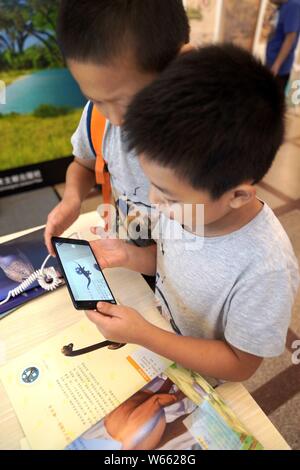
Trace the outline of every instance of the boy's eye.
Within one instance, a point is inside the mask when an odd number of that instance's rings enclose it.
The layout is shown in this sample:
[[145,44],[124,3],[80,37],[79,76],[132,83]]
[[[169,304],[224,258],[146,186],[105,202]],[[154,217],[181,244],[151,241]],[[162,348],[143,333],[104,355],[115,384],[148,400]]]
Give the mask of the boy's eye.
[[179,204],[179,201],[173,200],[167,200],[167,203],[171,205],[175,204]]

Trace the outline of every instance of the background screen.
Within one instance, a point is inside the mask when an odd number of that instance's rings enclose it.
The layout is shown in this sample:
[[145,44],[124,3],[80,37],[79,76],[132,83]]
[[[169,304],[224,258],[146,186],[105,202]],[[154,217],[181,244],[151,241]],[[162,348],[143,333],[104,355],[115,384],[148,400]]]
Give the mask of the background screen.
[[88,245],[81,245],[65,243],[56,243],[56,247],[70,287],[76,301],[99,301],[97,300],[113,301],[114,299],[104,277],[97,264],[91,249]]
[[0,82],[5,84],[6,92],[5,104],[0,104],[0,172],[43,162],[47,162],[72,155],[70,139],[79,122],[82,110],[86,100],[65,65],[58,46],[56,35],[56,28],[59,0],[0,0]]

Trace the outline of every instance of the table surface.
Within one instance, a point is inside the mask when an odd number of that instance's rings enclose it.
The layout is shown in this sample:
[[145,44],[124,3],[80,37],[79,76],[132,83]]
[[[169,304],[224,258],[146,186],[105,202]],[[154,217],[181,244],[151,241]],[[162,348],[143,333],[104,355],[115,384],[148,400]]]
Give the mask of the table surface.
[[[84,313],[74,309],[65,286],[56,291],[29,302],[13,313],[0,321],[0,365],[22,354],[80,320],[84,317]],[[227,383],[217,388],[220,394],[233,410],[246,427],[262,444],[267,449],[289,449],[288,445],[242,384]],[[112,269],[106,271],[106,276],[119,301],[135,308],[147,318],[151,318],[151,311],[156,308],[154,296],[151,290],[140,274],[122,269]],[[0,381],[0,449],[21,449],[20,441],[24,438],[24,434],[3,386]],[[64,236],[68,236],[75,232],[79,232],[80,237],[91,240],[95,238],[89,231],[89,227],[97,224],[98,217],[95,211],[83,215],[68,230]],[[0,238],[1,243],[30,232],[34,229]]]

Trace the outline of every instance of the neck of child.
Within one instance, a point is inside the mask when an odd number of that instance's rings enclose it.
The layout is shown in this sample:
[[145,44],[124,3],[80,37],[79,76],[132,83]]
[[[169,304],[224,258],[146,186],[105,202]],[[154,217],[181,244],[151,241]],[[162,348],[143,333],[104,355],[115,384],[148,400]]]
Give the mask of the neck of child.
[[246,225],[250,222],[259,214],[263,207],[263,203],[255,197],[253,200],[238,209],[231,209],[225,216],[218,220],[210,224],[204,226],[204,237],[215,237],[227,235],[236,231],[240,229]]

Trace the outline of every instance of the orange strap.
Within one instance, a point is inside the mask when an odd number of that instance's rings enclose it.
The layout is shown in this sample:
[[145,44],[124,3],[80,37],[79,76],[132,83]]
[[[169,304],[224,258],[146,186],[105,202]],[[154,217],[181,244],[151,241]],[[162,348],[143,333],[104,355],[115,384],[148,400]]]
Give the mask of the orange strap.
[[90,125],[91,137],[94,149],[96,153],[96,166],[95,170],[96,178],[96,183],[102,186],[102,190],[103,200],[105,204],[110,204],[112,191],[111,190],[110,176],[105,162],[103,156],[102,151],[102,147],[104,136],[106,124],[106,119],[100,113],[95,106],[93,106]]

